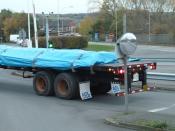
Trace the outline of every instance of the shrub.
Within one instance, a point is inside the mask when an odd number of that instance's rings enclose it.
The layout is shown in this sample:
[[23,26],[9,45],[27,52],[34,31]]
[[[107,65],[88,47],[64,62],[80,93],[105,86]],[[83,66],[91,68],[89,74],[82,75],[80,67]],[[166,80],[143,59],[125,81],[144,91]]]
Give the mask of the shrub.
[[[53,48],[62,49],[60,48],[75,49],[79,49],[87,47],[88,43],[88,42],[86,37],[78,36],[59,36],[61,37],[54,36],[50,36],[49,40],[50,41],[48,42],[53,44]],[[46,38],[44,37],[39,37],[38,39],[39,47],[41,48],[45,48],[46,46]],[[33,42],[34,44],[34,40],[33,38]]]

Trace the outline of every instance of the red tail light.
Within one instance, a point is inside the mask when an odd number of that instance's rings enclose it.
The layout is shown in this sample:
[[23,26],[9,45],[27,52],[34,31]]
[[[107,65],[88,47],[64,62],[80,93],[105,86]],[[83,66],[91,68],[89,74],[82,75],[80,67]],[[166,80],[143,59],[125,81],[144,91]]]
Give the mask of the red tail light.
[[151,63],[153,64],[148,64],[149,69],[152,70],[156,70],[156,63]]
[[125,70],[121,68],[116,70],[114,69],[109,68],[108,71],[113,73],[114,74],[119,74],[123,75],[125,72]]
[[118,74],[124,74],[125,72],[125,70],[123,69],[119,69],[118,72]]

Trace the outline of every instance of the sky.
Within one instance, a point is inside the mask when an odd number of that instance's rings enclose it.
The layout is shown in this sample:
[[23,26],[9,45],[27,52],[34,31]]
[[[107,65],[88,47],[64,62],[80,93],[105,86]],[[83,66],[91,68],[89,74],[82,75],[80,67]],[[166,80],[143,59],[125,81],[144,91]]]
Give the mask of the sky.
[[[56,15],[59,11],[59,14],[72,13],[87,13],[88,11],[89,5],[89,1],[91,0],[33,0],[34,4],[35,2],[35,9],[37,13],[39,13],[43,12],[47,14],[47,13],[54,12]],[[4,9],[9,9],[15,12],[20,12],[22,11],[27,12],[29,8],[29,12],[33,12],[32,1],[32,0],[0,0],[0,10],[6,8]]]

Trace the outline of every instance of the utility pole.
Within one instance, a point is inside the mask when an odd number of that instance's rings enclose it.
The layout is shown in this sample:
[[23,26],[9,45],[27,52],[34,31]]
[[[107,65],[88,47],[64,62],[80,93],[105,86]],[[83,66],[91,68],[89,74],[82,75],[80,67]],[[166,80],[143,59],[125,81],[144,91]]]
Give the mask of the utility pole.
[[29,6],[29,0],[28,1],[28,36],[29,42],[31,42],[31,38],[30,29],[30,19]]
[[[63,34],[65,30],[66,33],[66,30],[64,28],[65,23],[63,23],[67,20],[66,19],[62,17],[62,24],[61,22],[62,26],[62,30]],[[68,8],[74,8],[72,5],[71,6],[65,7],[61,10],[63,11]]]
[[64,33],[64,19],[62,17],[62,33]]
[[150,23],[151,24],[150,12],[148,9],[149,13],[149,42],[151,42],[151,35],[150,37],[151,33]]
[[28,37],[29,41],[31,41],[30,28],[30,14],[28,12]]
[[28,8],[30,8],[29,4],[30,6],[29,0],[27,2],[28,15],[28,19],[27,17],[28,21],[28,37],[27,46],[28,48],[32,48],[31,34],[30,27],[31,27],[30,24],[30,9]]
[[124,72],[125,70],[124,74],[124,78],[125,92],[125,112],[127,115],[128,111],[128,69],[127,65],[128,57],[126,56],[122,59],[124,59]]
[[113,18],[115,18],[116,30],[116,43],[117,41],[117,34],[118,36],[117,29],[118,31],[117,23],[118,25],[117,18],[117,4],[116,6],[117,2],[116,4],[115,0],[113,0],[114,4],[114,13],[115,17]]
[[58,32],[58,37],[60,35],[59,26],[60,26],[59,21],[59,0],[57,0],[57,12],[58,18],[57,16],[58,23],[57,27],[58,25],[58,30],[57,28]]
[[33,2],[33,18],[34,24],[35,38],[35,48],[38,48],[38,35],[37,26],[36,19],[35,6]]
[[49,44],[49,30],[48,17],[50,16],[46,16],[46,48],[48,48]]
[[126,33],[126,11],[123,16],[123,34]]

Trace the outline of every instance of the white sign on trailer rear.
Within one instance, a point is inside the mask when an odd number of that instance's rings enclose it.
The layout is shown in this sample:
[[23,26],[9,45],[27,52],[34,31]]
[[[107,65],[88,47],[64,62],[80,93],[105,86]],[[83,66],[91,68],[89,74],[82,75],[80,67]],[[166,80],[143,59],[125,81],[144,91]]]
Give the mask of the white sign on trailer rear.
[[11,34],[10,37],[10,42],[15,42],[16,43],[18,41],[19,37],[19,35],[17,34]]
[[85,82],[79,83],[80,95],[82,100],[86,100],[92,98],[91,92],[90,89],[90,81]]

